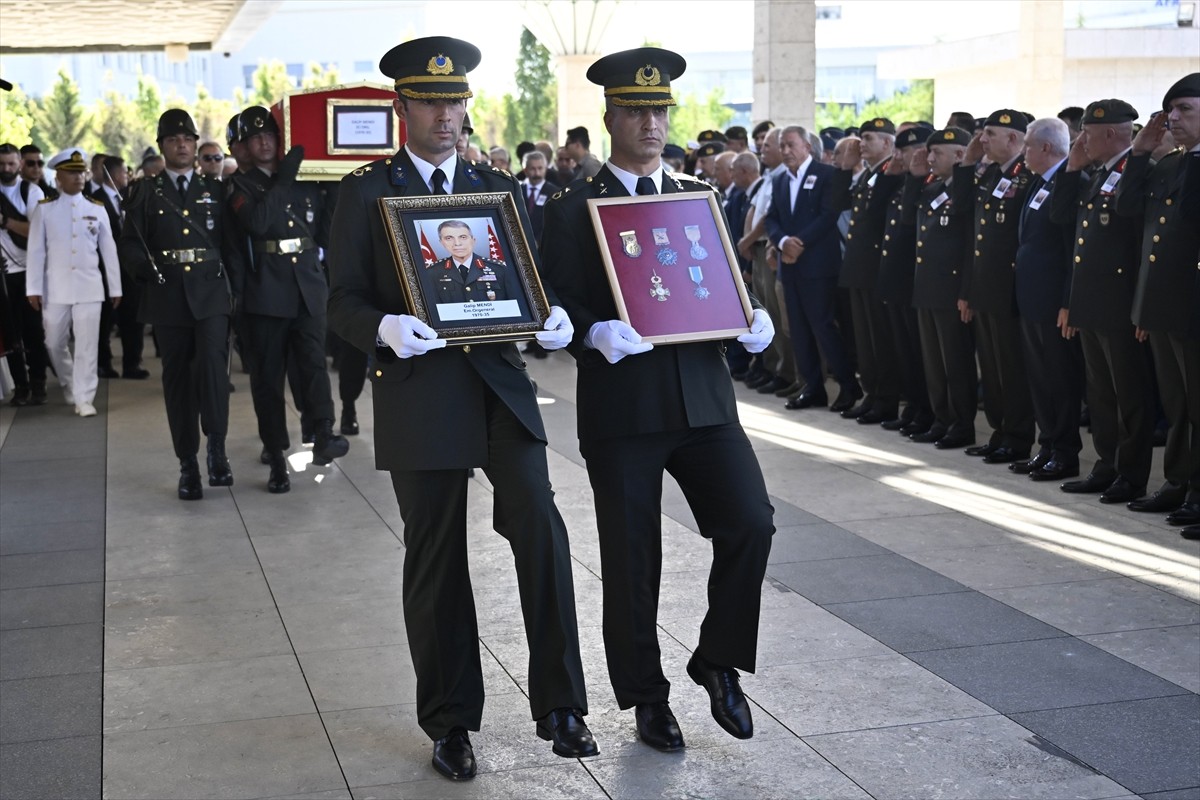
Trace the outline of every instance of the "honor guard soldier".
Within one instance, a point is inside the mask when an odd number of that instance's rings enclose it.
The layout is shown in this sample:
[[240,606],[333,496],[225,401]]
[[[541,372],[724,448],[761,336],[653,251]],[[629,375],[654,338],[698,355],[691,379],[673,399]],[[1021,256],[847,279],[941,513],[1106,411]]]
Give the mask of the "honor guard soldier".
[[[1087,400],[1091,416],[1091,429],[1098,460],[1086,479],[1062,483],[1063,492],[1100,494],[1101,503],[1126,503],[1144,496],[1151,466],[1153,411],[1150,395],[1151,375],[1146,347],[1137,341],[1131,315],[1140,259],[1141,220],[1117,214],[1116,193],[1128,163],[1136,110],[1124,100],[1108,99],[1091,103],[1084,111],[1083,132],[1072,146],[1063,173],[1057,177],[1050,198],[1052,220],[1074,224],[1073,269],[1066,333],[1072,335],[1078,330],[1085,359]],[[1089,177],[1083,169],[1089,164],[1100,164]]]
[[934,421],[928,430],[909,435],[917,443],[933,443],[938,449],[954,449],[975,443],[974,422],[977,410],[977,377],[973,338],[970,326],[961,309],[966,292],[970,259],[971,202],[961,205],[952,198],[955,165],[959,163],[972,136],[962,128],[953,127],[934,132],[927,140],[927,154],[914,152],[904,190],[903,220],[916,228],[916,251],[912,306],[917,310],[925,375]]
[[[636,731],[648,746],[669,752],[684,747],[684,739],[669,703],[670,684],[662,669],[656,620],[661,568],[661,490],[664,471],[682,486],[703,535],[714,543],[708,588],[709,605],[687,674],[710,693],[712,716],[730,734],[743,740],[754,735],[750,710],[739,684],[738,670],[755,670],[761,589],[774,530],[773,515],[759,463],[738,418],[732,383],[719,342],[650,345],[628,324],[620,321],[588,210],[589,198],[712,191],[704,182],[664,171],[660,156],[668,135],[671,81],[683,73],[687,62],[678,54],[658,48],[639,48],[602,57],[586,72],[589,80],[605,88],[604,122],[612,141],[612,156],[593,178],[576,180],[548,203],[542,249],[545,282],[559,295],[578,327],[570,349],[578,364],[577,405],[578,435],[594,493],[604,580],[603,629],[610,678],[621,709],[635,708]],[[774,332],[766,312],[756,307],[749,333],[738,337],[752,353],[767,348]]]
[[[1163,111],[1152,118],[1133,141],[1125,172],[1117,187],[1117,212],[1142,217],[1141,261],[1131,315],[1140,339],[1148,338],[1154,356],[1160,396],[1169,424],[1164,460],[1165,484],[1151,496],[1128,503],[1131,510],[1171,514],[1167,520],[1174,525],[1200,525],[1200,297],[1196,293],[1200,239],[1200,216],[1195,212],[1200,202],[1200,73],[1192,73],[1174,84],[1164,96]],[[1168,129],[1177,147],[1153,165],[1150,154],[1159,147]]]
[[[59,193],[55,198],[42,198],[30,213],[26,289],[29,305],[42,313],[48,357],[61,383],[66,400],[82,418],[97,414],[92,402],[98,387],[99,322],[106,284],[114,306],[119,304],[122,292],[117,253],[107,214],[102,204],[82,194],[86,180],[87,160],[82,150],[72,148],[61,152],[52,158],[47,167],[55,170]],[[69,346],[72,333],[74,337],[73,353]]]
[[[884,232],[886,207],[872,202],[874,187],[893,154],[896,130],[892,121],[884,118],[866,120],[861,127],[861,138],[849,140],[844,162],[834,174],[835,211],[850,211],[838,287],[847,290],[850,301],[859,376],[865,395],[861,403],[841,412],[842,417],[854,419],[863,424],[878,424],[899,418],[900,381],[896,356],[885,307],[876,293]],[[866,167],[855,175],[855,170],[864,162]]]
[[[579,651],[569,544],[565,525],[554,503],[546,459],[546,435],[533,385],[513,342],[449,347],[436,331],[408,313],[403,287],[398,283],[390,238],[379,211],[378,198],[502,192],[512,195],[526,240],[534,241],[518,182],[506,172],[465,162],[455,151],[471,91],[466,76],[480,62],[479,48],[452,37],[427,37],[406,42],[388,51],[379,69],[394,80],[398,96],[393,105],[407,132],[407,143],[396,155],[357,168],[341,182],[332,233],[330,319],[336,334],[375,359],[369,371],[373,386],[376,467],[390,472],[404,527],[403,609],[415,676],[418,725],[434,741],[432,762],[436,771],[453,781],[473,778],[477,767],[468,731],[479,731],[485,698],[477,626],[467,559],[467,470],[481,466],[493,486],[493,527],[511,544],[529,650],[529,701],[538,736],[551,742],[554,753],[566,757],[595,756],[599,751],[583,719],[587,710],[584,677]],[[565,312],[554,304],[537,341],[547,349],[560,349],[571,340],[572,328]]]
[[250,239],[251,259],[244,270],[234,271],[234,291],[242,305],[244,346],[250,353],[251,391],[260,434],[270,462],[269,493],[284,493],[291,489],[284,452],[290,447],[284,393],[289,357],[295,359],[303,395],[303,409],[314,421],[315,442],[312,462],[322,466],[349,452],[348,440],[333,431],[334,410],[325,358],[327,283],[317,249],[328,242],[329,212],[317,185],[296,181],[304,150],[296,146],[279,159],[279,129],[269,110],[258,106],[244,109],[239,116],[239,138],[243,141],[250,164],[245,171],[231,178],[230,209]]
[[143,284],[139,320],[154,326],[162,361],[162,379],[167,416],[174,449],[181,465],[178,494],[184,500],[201,499],[202,493],[197,457],[201,428],[207,435],[207,465],[209,486],[232,486],[233,476],[225,450],[228,419],[227,342],[231,309],[231,293],[222,244],[224,205],[223,185],[193,170],[199,134],[190,115],[182,109],[170,109],[160,116],[156,137],[166,165],[158,175],[133,183],[125,214],[120,246],[122,263]]
[[[1008,108],[993,112],[968,145],[962,163],[954,168],[955,201],[961,206],[973,206],[972,258],[966,300],[975,330],[985,416],[993,431],[987,443],[966,449],[968,455],[983,457],[984,463],[995,464],[1028,460],[1034,438],[1034,412],[1022,354],[1014,290],[1014,280],[1019,224],[1031,177],[1022,154],[1027,121],[1025,114]],[[980,174],[975,169],[984,154],[990,161]]]

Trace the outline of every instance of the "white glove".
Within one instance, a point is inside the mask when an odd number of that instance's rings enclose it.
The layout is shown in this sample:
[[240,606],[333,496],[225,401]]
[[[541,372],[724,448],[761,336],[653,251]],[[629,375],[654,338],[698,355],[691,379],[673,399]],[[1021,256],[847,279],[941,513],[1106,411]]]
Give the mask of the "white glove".
[[573,325],[564,309],[558,306],[551,306],[549,315],[544,325],[544,331],[535,334],[537,342],[546,350],[557,350],[567,346],[572,340],[574,333]]
[[432,350],[446,347],[446,340],[437,339],[437,332],[415,317],[408,315],[386,315],[381,322],[378,331],[378,338],[388,346],[402,359],[423,354]]
[[749,333],[743,334],[737,337],[737,341],[741,342],[748,353],[755,354],[762,352],[771,344],[775,332],[770,317],[764,309],[754,309]]
[[646,352],[653,348],[653,343],[643,343],[640,336],[629,324],[619,320],[610,320],[596,323],[589,330],[588,338],[592,347],[600,352],[610,364],[615,364],[626,356]]

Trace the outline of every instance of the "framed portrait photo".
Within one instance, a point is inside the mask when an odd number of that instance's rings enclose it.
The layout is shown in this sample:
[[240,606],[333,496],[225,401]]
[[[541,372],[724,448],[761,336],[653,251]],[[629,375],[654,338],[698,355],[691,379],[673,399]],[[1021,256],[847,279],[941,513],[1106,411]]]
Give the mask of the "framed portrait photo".
[[549,315],[549,305],[511,193],[499,193],[379,198],[379,204],[410,313],[437,331],[439,336],[454,345],[533,339]]
[[686,192],[632,197],[588,199],[589,209],[620,318],[651,343],[675,343],[733,338],[748,331],[753,312],[715,192],[711,192]]

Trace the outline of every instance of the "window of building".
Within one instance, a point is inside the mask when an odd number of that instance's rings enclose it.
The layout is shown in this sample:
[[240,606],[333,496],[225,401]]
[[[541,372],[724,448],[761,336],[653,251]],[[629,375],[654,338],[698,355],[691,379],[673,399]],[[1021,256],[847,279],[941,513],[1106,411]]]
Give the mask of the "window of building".
[[304,65],[302,64],[295,63],[286,65],[286,71],[294,86],[299,87],[303,80],[305,72]]

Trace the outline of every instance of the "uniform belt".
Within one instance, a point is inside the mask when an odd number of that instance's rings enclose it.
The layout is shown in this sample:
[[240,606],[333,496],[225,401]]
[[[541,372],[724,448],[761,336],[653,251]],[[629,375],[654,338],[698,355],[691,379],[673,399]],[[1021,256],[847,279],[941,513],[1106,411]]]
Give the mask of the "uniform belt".
[[219,251],[215,249],[199,249],[187,249],[165,250],[161,251],[163,263],[172,264],[182,264],[219,260]]
[[253,242],[253,250],[260,253],[277,254],[291,254],[300,253],[316,248],[316,243],[309,237],[287,239],[260,241]]

